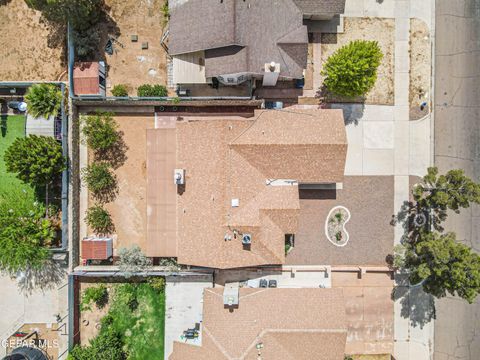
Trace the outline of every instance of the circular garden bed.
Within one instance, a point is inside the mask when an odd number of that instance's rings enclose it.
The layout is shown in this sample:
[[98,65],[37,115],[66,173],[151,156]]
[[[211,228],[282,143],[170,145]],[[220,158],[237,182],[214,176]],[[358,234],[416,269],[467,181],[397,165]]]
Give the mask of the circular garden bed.
[[343,247],[347,244],[349,239],[349,235],[345,227],[346,223],[351,219],[351,215],[348,209],[343,206],[336,206],[331,209],[327,217],[325,225],[325,232],[328,239],[331,243],[337,246]]

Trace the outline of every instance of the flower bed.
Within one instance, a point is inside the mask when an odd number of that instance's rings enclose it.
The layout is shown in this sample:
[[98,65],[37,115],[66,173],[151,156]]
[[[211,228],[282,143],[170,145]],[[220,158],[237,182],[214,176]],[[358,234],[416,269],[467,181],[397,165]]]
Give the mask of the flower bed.
[[343,247],[347,244],[349,239],[349,235],[345,227],[346,223],[350,220],[351,216],[349,210],[342,206],[336,206],[330,210],[326,220],[325,227],[325,232],[328,239],[331,243],[337,246]]

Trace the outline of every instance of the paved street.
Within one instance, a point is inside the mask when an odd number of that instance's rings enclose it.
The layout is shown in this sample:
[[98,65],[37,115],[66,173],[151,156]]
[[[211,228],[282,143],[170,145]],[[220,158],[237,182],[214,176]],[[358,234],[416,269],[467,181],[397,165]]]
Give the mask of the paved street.
[[[478,149],[480,139],[480,0],[437,0],[436,19],[437,30],[435,60],[436,61],[435,92],[435,163],[442,172],[454,168],[463,168],[467,174],[478,181],[480,176],[480,153]],[[459,299],[449,297],[436,302],[437,318],[435,322],[435,360],[475,360],[480,358],[480,298],[472,306]],[[447,224],[447,230],[455,231],[459,239],[480,252],[480,209],[476,207],[471,209],[462,210],[461,215],[450,215]]]

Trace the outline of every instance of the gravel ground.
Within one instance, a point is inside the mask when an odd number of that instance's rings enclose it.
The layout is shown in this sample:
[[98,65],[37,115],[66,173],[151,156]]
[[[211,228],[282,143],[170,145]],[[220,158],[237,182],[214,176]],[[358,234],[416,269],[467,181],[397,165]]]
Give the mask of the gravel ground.
[[[295,238],[295,247],[288,255],[286,259],[287,264],[317,265],[321,264],[338,265],[386,265],[385,257],[392,252],[394,239],[394,230],[390,223],[394,210],[394,176],[352,176],[344,178],[343,189],[338,191],[324,190],[310,190],[301,192],[299,228]],[[342,205],[349,209],[351,218],[346,227],[350,237],[347,245],[343,247],[336,246],[327,239],[324,228],[327,214],[335,205]]]
[[[431,84],[431,52],[430,33],[425,22],[419,19],[410,19],[410,88],[409,92],[410,114],[410,120],[417,120],[429,114],[431,94],[430,90]],[[428,103],[422,110],[419,105],[424,102]]]
[[[344,21],[344,33],[334,34],[322,34],[322,45],[321,49],[322,55],[322,64],[338,49],[354,40],[374,40],[378,42],[384,56],[378,70],[378,74],[376,83],[374,87],[366,96],[365,103],[369,104],[394,105],[394,46],[395,24],[394,19],[376,18],[350,18],[346,17]],[[341,103],[343,99],[335,99]],[[357,99],[358,102],[362,102],[362,99]],[[352,102],[350,98],[348,102]]]

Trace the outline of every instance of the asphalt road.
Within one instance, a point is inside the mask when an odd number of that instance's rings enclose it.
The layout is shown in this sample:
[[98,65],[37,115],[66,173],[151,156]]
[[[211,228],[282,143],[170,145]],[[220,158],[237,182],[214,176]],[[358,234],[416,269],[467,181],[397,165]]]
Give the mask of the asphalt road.
[[[463,168],[470,177],[480,180],[480,0],[436,0],[435,96],[435,163],[442,172],[454,168]],[[464,301],[450,297],[436,302],[437,320],[435,321],[434,360],[480,360],[480,297],[474,305],[469,305]],[[480,253],[480,207],[463,210],[460,215],[450,215],[447,224],[447,230],[455,231],[459,240],[468,244]]]

